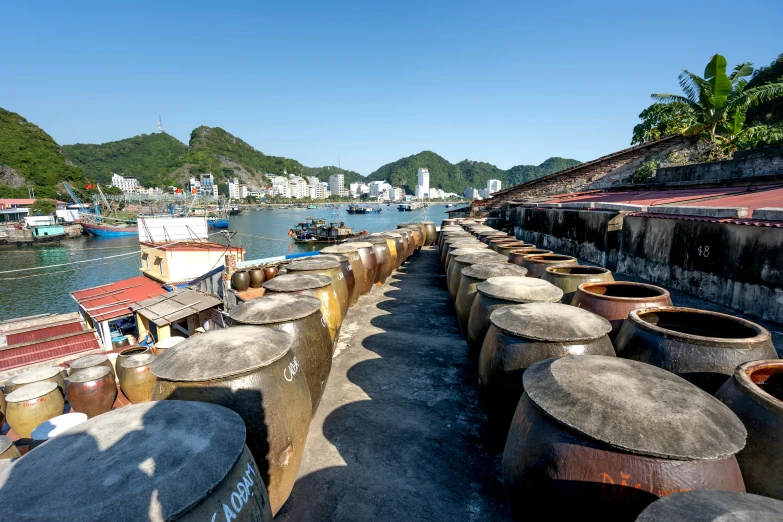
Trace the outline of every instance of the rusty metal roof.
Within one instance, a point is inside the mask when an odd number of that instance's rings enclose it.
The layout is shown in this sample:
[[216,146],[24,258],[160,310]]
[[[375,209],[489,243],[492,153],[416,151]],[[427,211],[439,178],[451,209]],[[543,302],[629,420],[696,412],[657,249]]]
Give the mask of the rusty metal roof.
[[103,321],[114,319],[132,314],[131,306],[147,299],[168,293],[161,284],[145,276],[138,276],[97,287],[72,292],[71,295],[87,312],[94,320]]
[[0,370],[12,369],[87,351],[98,350],[100,346],[95,330],[81,330],[81,331],[64,334],[29,342],[25,342],[8,346],[0,349]]
[[198,313],[221,305],[222,301],[212,296],[189,289],[181,289],[136,303],[130,305],[131,310],[144,316],[158,326],[164,326]]

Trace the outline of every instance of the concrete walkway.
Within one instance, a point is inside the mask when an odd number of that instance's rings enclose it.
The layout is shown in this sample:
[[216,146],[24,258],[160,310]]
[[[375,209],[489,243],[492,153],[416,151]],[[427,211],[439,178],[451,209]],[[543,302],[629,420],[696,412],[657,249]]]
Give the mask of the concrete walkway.
[[492,446],[485,415],[478,405],[476,364],[468,358],[447,291],[443,288],[437,248],[425,248],[381,287],[375,287],[369,296],[363,296],[356,307],[350,309],[344,323],[326,391],[310,428],[303,463],[293,493],[275,520],[289,521],[452,520],[486,520],[501,521],[510,519],[503,492],[500,465],[502,449]]

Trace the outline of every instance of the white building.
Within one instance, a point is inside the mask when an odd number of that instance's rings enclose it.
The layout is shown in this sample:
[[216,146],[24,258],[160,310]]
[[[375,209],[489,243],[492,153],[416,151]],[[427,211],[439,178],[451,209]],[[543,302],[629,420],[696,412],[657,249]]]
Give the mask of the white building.
[[247,197],[248,193],[247,185],[239,182],[238,178],[234,178],[233,180],[228,182],[228,186],[229,198],[234,199],[244,199]]
[[385,190],[388,198],[388,191],[392,188],[390,184],[385,181],[374,181],[369,184],[369,197],[376,199],[380,197],[382,198]]
[[477,189],[473,188],[466,188],[463,192],[463,196],[468,199],[476,199],[479,195],[479,193]]
[[369,194],[370,190],[369,185],[362,183],[356,182],[349,185],[349,194],[353,197],[359,197],[364,194]]
[[479,189],[478,192],[479,197],[483,199],[486,199],[490,197],[490,194],[488,189]]
[[404,191],[401,187],[396,187],[391,190],[391,200],[394,201],[402,201],[405,195]]
[[501,180],[491,179],[487,181],[487,188],[488,194],[491,194],[497,192],[501,190]]
[[297,199],[309,197],[309,185],[304,179],[296,177],[289,180],[289,197]]
[[214,183],[214,179],[211,173],[209,174],[201,174],[199,181],[192,177],[189,181],[189,190],[191,194],[206,197],[218,197],[218,186]]
[[430,177],[429,172],[427,168],[418,168],[418,182],[417,187],[421,187],[420,191],[421,195],[417,194],[417,198],[424,199],[429,198],[430,188]]
[[278,195],[282,197],[287,198],[291,197],[289,189],[289,181],[287,177],[281,176],[273,176],[271,182],[272,180],[272,193]]
[[344,174],[334,174],[330,175],[330,179],[329,183],[331,195],[339,196],[341,197],[345,194],[344,185]]
[[137,191],[140,187],[140,186],[136,178],[132,177],[127,177],[116,174],[113,174],[111,181],[111,185],[118,188],[125,193],[129,193]]

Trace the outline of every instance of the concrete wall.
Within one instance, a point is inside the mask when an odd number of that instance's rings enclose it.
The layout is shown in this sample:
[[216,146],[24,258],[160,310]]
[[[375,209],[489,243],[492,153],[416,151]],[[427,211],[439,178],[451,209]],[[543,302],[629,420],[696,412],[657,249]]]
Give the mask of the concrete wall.
[[783,179],[783,147],[768,147],[742,152],[737,152],[732,160],[662,168],[658,169],[648,184],[654,186],[681,186],[711,184],[720,184],[742,182],[756,182]]
[[626,216],[622,226],[620,252],[616,271],[632,274],[688,293],[703,299],[772,321],[783,323],[783,229],[692,220]]

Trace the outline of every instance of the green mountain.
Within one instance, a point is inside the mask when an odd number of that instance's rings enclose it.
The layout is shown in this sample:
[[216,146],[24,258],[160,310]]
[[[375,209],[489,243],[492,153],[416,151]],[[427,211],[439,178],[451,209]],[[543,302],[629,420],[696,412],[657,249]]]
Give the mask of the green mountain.
[[51,198],[62,197],[56,185],[65,180],[78,188],[83,188],[85,184],[83,172],[67,162],[58,145],[47,133],[18,114],[0,108],[0,197],[28,197],[27,185],[33,185],[36,197]]
[[144,134],[130,138],[96,145],[92,144],[63,145],[62,150],[66,158],[84,171],[88,178],[109,184],[113,173],[136,177],[142,186],[165,186],[170,184],[170,174],[181,165],[181,157],[187,152],[188,147],[175,138],[165,133]]
[[312,176],[318,177],[320,181],[329,182],[330,175],[343,173],[344,177],[344,183],[347,188],[348,184],[356,182],[366,182],[365,176],[353,171],[343,169],[333,166],[328,166],[324,167],[304,167],[303,174],[304,177]]

